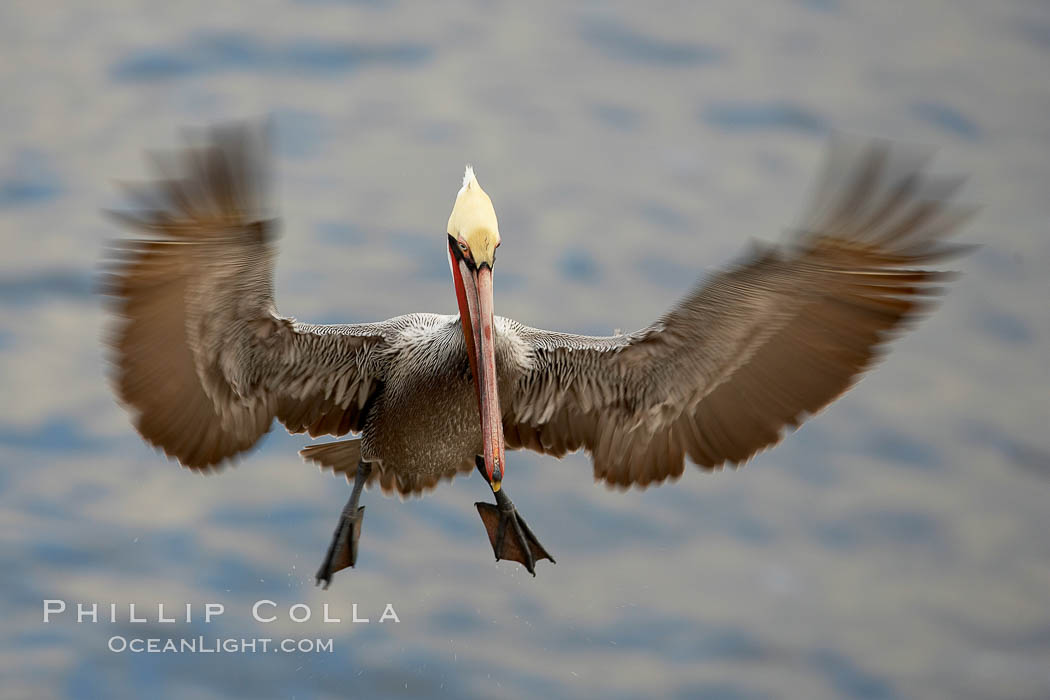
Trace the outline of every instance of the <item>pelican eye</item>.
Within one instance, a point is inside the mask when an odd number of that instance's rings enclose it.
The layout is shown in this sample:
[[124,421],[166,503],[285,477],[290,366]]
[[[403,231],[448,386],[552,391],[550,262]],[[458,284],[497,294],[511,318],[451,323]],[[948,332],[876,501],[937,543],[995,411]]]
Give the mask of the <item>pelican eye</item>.
[[468,252],[469,247],[468,247],[467,243],[466,243],[462,241],[458,241],[459,248],[464,252]]

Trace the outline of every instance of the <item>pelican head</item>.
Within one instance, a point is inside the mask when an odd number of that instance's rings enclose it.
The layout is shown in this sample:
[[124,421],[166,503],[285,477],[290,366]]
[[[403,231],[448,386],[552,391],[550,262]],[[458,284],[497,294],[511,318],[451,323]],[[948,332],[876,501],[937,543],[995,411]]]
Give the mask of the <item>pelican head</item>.
[[492,268],[495,258],[495,250],[500,244],[500,237],[496,215],[490,198],[477,181],[473,168],[468,165],[465,170],[462,187],[459,191],[451,214],[448,221],[447,232],[454,243],[478,265],[486,263]]
[[495,250],[500,244],[498,224],[491,200],[478,183],[472,167],[468,166],[447,225],[449,258],[455,284],[462,328],[479,404],[482,431],[484,464],[479,464],[495,492],[499,490],[505,463],[505,451],[494,354],[492,270],[495,260]]

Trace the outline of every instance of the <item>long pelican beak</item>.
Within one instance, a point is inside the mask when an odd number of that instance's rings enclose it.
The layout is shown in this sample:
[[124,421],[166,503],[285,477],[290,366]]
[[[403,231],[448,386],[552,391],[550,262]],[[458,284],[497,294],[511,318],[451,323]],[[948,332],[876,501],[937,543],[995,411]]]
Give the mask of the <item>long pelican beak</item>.
[[494,343],[492,270],[487,262],[473,269],[450,245],[450,259],[453,263],[454,275],[463,331],[479,404],[483,445],[483,455],[485,473],[494,491],[499,491],[504,472],[505,450],[495,362]]

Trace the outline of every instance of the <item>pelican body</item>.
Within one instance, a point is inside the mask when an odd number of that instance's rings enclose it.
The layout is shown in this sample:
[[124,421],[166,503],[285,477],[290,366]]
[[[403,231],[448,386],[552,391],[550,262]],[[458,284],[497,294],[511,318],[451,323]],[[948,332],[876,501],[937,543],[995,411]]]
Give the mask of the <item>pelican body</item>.
[[355,564],[364,508],[357,504],[367,483],[405,496],[423,493],[445,479],[477,468],[492,488],[496,504],[477,503],[497,559],[517,560],[534,574],[536,561],[550,557],[501,487],[508,472],[506,449],[528,449],[558,457],[581,448],[592,456],[595,478],[615,487],[642,486],[681,476],[687,460],[707,470],[743,463],[841,394],[874,362],[883,344],[931,306],[947,273],[915,267],[959,253],[966,247],[944,242],[972,212],[948,201],[962,180],[927,176],[924,157],[900,152],[883,143],[833,149],[815,199],[799,230],[782,245],[757,247],[737,263],[703,282],[655,323],[632,334],[593,337],[540,330],[494,315],[492,284],[500,233],[493,204],[469,166],[447,224],[448,257],[460,314],[413,313],[376,323],[316,326],[278,315],[273,298],[274,220],[266,206],[265,133],[239,124],[215,129],[180,153],[155,158],[161,179],[132,191],[139,208],[117,218],[150,238],[117,242],[111,253],[107,291],[114,301],[111,351],[114,387],[144,438],[189,469],[212,469],[253,446],[277,419],[292,433],[358,437],[305,447],[303,457],[352,478],[354,486],[317,577],[326,587],[335,572]]

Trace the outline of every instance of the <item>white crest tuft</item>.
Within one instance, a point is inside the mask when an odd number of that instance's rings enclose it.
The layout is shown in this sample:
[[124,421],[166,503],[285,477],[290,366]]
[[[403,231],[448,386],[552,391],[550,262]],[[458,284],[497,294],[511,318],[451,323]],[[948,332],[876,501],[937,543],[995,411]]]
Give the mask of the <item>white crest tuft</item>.
[[477,182],[472,165],[466,165],[460,194],[466,190],[472,183],[477,185]]

